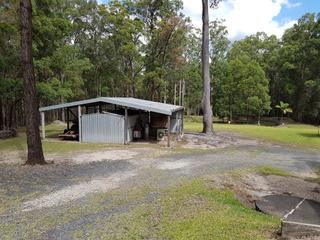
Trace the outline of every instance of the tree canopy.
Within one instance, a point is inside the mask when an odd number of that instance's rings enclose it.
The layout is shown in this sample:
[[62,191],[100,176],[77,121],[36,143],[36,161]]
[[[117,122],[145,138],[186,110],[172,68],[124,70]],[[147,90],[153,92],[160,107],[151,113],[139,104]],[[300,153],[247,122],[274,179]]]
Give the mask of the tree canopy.
[[[46,105],[101,96],[129,96],[170,103],[179,102],[184,105],[188,114],[201,114],[201,99],[203,84],[201,78],[201,31],[193,26],[189,18],[182,13],[183,4],[181,0],[165,0],[149,1],[143,0],[109,1],[105,4],[84,0],[33,0],[33,44],[35,75],[41,104]],[[210,41],[210,69],[212,110],[214,115],[231,119],[242,117],[258,119],[262,115],[281,117],[281,112],[276,106],[280,101],[287,102],[292,108],[293,112],[290,116],[299,121],[314,123],[318,121],[320,114],[320,14],[306,13],[294,26],[286,30],[281,39],[261,32],[230,43],[227,37],[228,30],[221,19],[213,19],[209,25]],[[22,68],[20,62],[20,48],[18,0],[4,0],[0,7],[0,128],[9,128],[24,124],[22,97]]]

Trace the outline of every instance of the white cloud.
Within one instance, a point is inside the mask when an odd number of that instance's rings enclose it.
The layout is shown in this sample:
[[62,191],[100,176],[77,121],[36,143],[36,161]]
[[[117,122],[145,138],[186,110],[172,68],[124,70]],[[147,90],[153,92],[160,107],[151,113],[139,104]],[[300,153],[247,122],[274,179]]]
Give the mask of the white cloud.
[[[288,20],[281,24],[273,19],[278,15],[283,7],[291,8],[300,6],[300,3],[292,3],[288,0],[226,0],[220,3],[218,10],[210,10],[210,19],[221,18],[226,20],[225,24],[229,32],[229,39],[236,39],[248,35],[254,34],[259,31],[263,31],[269,34],[274,34],[281,37],[285,29],[290,27],[297,21],[288,19]],[[201,0],[183,0],[184,4],[184,13],[191,18],[195,27],[201,28],[201,24],[202,4]]]

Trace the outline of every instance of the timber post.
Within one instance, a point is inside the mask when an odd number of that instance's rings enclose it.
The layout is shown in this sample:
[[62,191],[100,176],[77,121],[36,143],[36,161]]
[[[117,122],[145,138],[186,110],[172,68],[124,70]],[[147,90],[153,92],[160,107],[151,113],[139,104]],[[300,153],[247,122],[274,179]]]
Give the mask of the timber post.
[[81,117],[82,113],[81,111],[81,107],[79,104],[78,109],[78,121],[79,135],[79,142],[82,142],[82,126]]
[[167,140],[167,147],[170,147],[170,132],[171,120],[171,116],[168,116],[168,125]]
[[41,125],[42,137],[41,135],[42,139],[45,139],[45,113],[43,112],[41,112]]

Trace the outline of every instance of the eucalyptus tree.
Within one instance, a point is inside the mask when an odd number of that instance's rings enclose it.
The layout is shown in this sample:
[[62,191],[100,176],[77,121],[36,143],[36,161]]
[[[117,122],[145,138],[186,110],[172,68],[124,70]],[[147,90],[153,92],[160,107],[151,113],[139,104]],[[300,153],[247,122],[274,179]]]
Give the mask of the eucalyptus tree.
[[282,99],[289,103],[292,107],[294,111],[293,116],[298,121],[316,122],[316,114],[320,100],[320,73],[319,69],[320,63],[320,15],[308,13],[298,20],[297,24],[287,30],[284,34],[282,40],[282,47],[280,53],[280,76],[285,84],[282,87],[283,94]]
[[[213,132],[212,116],[211,99],[210,73],[209,58],[209,20],[209,0],[202,0],[202,61],[201,59],[202,65],[203,92],[202,106],[203,114],[203,133],[208,134],[212,134]],[[210,8],[216,8],[221,0],[210,0]]]
[[[19,121],[23,120],[22,107],[21,108],[22,102],[23,90],[21,72],[19,70],[21,67],[20,55],[19,18],[17,14],[19,6],[19,0],[5,0],[0,6],[0,129],[16,128]],[[17,112],[21,113],[18,116]]]
[[180,67],[181,67],[181,59],[183,62],[183,47],[186,41],[186,34],[188,30],[187,25],[187,20],[181,12],[183,4],[181,0],[151,0],[135,0],[134,3],[135,10],[134,14],[145,23],[143,30],[143,38],[146,44],[143,49],[144,59],[144,71],[142,84],[146,87],[146,92],[151,100],[164,101],[169,99],[169,90],[175,80],[172,77],[172,72]]
[[210,65],[211,85],[214,90],[211,94],[212,98],[212,107],[214,115],[220,114],[225,115],[226,112],[221,112],[221,107],[219,107],[219,99],[224,98],[223,94],[223,90],[220,88],[223,86],[222,81],[226,78],[228,65],[227,58],[227,54],[230,48],[230,41],[227,36],[228,32],[226,26],[224,26],[224,20],[216,19],[210,23],[209,29],[210,33],[210,58],[211,60]]
[[26,126],[27,143],[28,153],[26,164],[44,164],[46,163],[44,158],[40,136],[39,125],[39,113],[38,109],[39,105],[39,102],[36,89],[36,84],[34,74],[32,51],[32,5],[31,0],[20,0],[20,11],[21,33],[21,57],[23,74],[24,84],[24,95]]

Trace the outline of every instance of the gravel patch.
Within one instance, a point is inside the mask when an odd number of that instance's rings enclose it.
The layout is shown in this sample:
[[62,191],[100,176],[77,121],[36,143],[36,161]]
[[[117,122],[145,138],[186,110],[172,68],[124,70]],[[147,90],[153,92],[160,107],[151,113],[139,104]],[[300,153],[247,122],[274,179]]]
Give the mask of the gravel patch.
[[84,153],[73,157],[72,160],[74,163],[78,163],[80,164],[84,163],[97,162],[107,160],[123,160],[130,159],[138,155],[138,152],[127,150],[109,150],[107,151],[100,151],[92,153]]
[[184,168],[191,164],[188,162],[164,162],[160,164],[156,167],[159,169],[164,170],[171,170],[183,168]]
[[224,133],[215,133],[214,135],[210,136],[206,135],[202,133],[188,133],[184,134],[184,138],[183,139],[187,142],[181,146],[184,148],[189,148],[194,149],[192,148],[201,149],[215,149],[224,148],[232,146],[236,146],[240,145],[244,146],[249,145],[253,146],[257,146],[259,142],[257,140],[244,138],[237,135],[231,134],[227,132],[222,132]]
[[60,190],[30,201],[23,203],[22,207],[23,211],[29,211],[46,207],[51,207],[63,204],[77,199],[82,198],[89,194],[102,192],[106,192],[116,188],[120,185],[122,181],[134,176],[136,173],[132,171],[126,171],[128,172],[117,173],[110,176],[106,178],[97,178],[90,181],[81,183],[71,186],[65,188]]

